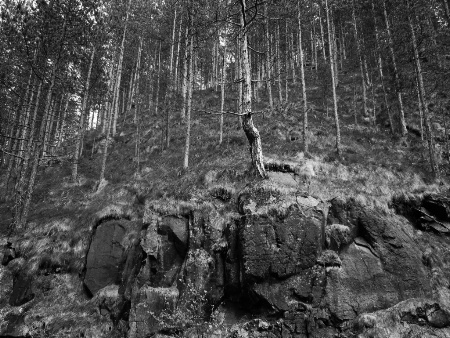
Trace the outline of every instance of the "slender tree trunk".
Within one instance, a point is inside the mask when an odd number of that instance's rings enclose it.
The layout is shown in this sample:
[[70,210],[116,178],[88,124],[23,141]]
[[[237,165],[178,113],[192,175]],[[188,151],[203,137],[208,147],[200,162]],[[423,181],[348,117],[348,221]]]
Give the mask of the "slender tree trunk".
[[[189,167],[190,141],[191,127],[191,123],[190,119],[191,113],[192,95],[193,89],[194,71],[193,67],[194,61],[194,51],[193,47],[194,41],[194,37],[191,33],[190,41],[190,45],[189,72],[189,76],[188,91],[187,100],[186,123],[186,138],[184,154],[184,159],[183,168],[186,169]],[[191,21],[189,25],[192,25]]]
[[378,69],[380,80],[382,86],[384,101],[389,120],[391,132],[394,136],[395,132],[393,121],[391,110],[389,106],[388,97],[384,80],[383,68],[381,52],[381,48],[379,34],[375,12],[374,0],[371,1],[372,9],[372,14],[375,20],[374,25],[375,30],[376,48]]
[[297,4],[298,15],[297,19],[298,23],[298,49],[300,57],[300,68],[302,88],[302,94],[304,115],[303,124],[303,132],[304,154],[308,153],[309,138],[308,137],[308,110],[306,90],[305,72],[304,65],[304,58],[302,36],[302,32],[301,15],[302,17],[301,8],[301,4],[299,0]]
[[250,145],[250,151],[252,160],[252,164],[257,173],[263,178],[268,177],[264,167],[262,150],[261,139],[259,132],[253,123],[252,115],[251,73],[248,51],[247,33],[246,18],[245,19],[246,5],[245,0],[240,0],[241,6],[241,11],[240,20],[241,26],[240,39],[240,43],[242,58],[242,63],[243,93],[243,113],[242,126]]
[[156,87],[155,108],[155,116],[158,116],[159,100],[160,83],[161,71],[161,40],[159,43],[158,63],[157,84]]
[[366,117],[368,113],[367,100],[367,91],[365,77],[363,62],[362,50],[361,49],[357,26],[355,4],[354,0],[352,2],[352,18],[354,29],[355,40],[356,44],[359,63],[360,69],[361,82],[363,95],[363,115]]
[[37,89],[36,98],[33,115],[30,126],[30,133],[29,138],[26,145],[26,149],[23,163],[17,184],[16,189],[16,201],[15,222],[17,226],[21,226],[22,212],[22,207],[24,204],[26,196],[24,196],[24,189],[26,173],[28,172],[29,164],[33,149],[34,143],[34,131],[41,95],[42,81],[40,81]]
[[178,73],[179,63],[180,49],[181,43],[182,29],[182,25],[183,21],[181,16],[180,20],[180,24],[179,28],[178,37],[177,50],[175,59],[174,76],[173,80],[175,84],[175,88],[178,93],[179,88]]
[[400,79],[398,70],[396,60],[394,49],[394,45],[391,32],[389,20],[386,8],[386,0],[383,0],[383,4],[384,16],[386,25],[386,29],[388,37],[390,52],[393,65],[394,74],[395,80],[396,91],[399,105],[400,119],[401,132],[402,136],[406,136],[407,132],[405,117],[403,103],[402,94],[400,86]]
[[334,108],[334,112],[336,131],[336,147],[338,158],[342,156],[340,131],[337,100],[334,70],[335,72],[334,61],[331,32],[330,18],[328,4],[328,0],[325,0],[326,10],[326,15],[328,31],[329,50],[330,56],[330,65],[332,81],[333,100]]
[[168,83],[164,100],[164,107],[166,111],[166,126],[165,131],[166,149],[168,149],[170,145],[170,110],[167,103],[167,99],[171,100],[172,98],[174,84],[173,83],[173,71],[174,49],[175,42],[176,24],[176,18],[177,12],[175,8],[174,17],[172,34],[171,47],[170,59],[169,68],[169,76]]
[[264,7],[264,12],[265,20],[264,18],[265,34],[265,51],[266,73],[266,83],[269,99],[269,103],[271,112],[273,112],[274,108],[272,90],[271,68],[271,64],[270,59],[271,61],[270,52],[270,46],[269,25],[268,10],[269,2],[267,2]]
[[288,19],[286,19],[285,26],[285,52],[284,50],[285,56],[285,101],[286,105],[288,102],[289,94],[288,77],[289,79],[288,73],[289,75],[289,51],[288,47],[289,43],[288,24]]
[[81,109],[80,119],[78,129],[77,139],[73,158],[72,173],[72,181],[77,183],[78,175],[78,164],[80,155],[81,143],[83,138],[85,126],[85,121],[86,109],[88,98],[89,92],[90,80],[94,58],[95,52],[95,47],[93,47],[91,55],[90,62],[86,79],[86,81]]
[[223,136],[224,114],[225,91],[226,76],[227,54],[227,45],[225,44],[224,48],[222,72],[221,93],[221,106],[220,125],[219,140],[219,144],[222,144],[223,140]]
[[436,160],[434,149],[434,139],[433,134],[431,129],[430,114],[428,107],[428,103],[426,97],[422,71],[419,56],[416,37],[414,29],[413,19],[411,14],[412,10],[410,6],[409,0],[406,0],[407,7],[408,13],[408,20],[411,32],[411,36],[414,53],[415,62],[417,74],[417,78],[419,90],[420,100],[422,104],[424,115],[425,128],[427,135],[428,146],[429,150],[430,164],[432,171],[436,178],[439,178],[440,176],[438,164]]
[[131,0],[129,0],[126,12],[125,24],[120,49],[120,50],[117,73],[116,88],[116,97],[117,103],[113,105],[115,109],[114,114],[112,129],[112,136],[116,136],[117,126],[117,122],[119,114],[119,94],[121,81],[124,52],[125,39],[128,23],[129,14],[131,5]]
[[421,140],[423,143],[424,139],[424,135],[423,118],[423,110],[422,105],[420,92],[418,79],[417,72],[416,73],[416,87],[418,99],[418,104],[419,114],[420,126]]
[[[50,108],[55,81],[56,75],[56,69],[59,62],[54,62],[51,72],[49,88],[48,89],[45,108],[40,127],[38,138],[38,143],[36,147],[33,160],[33,164],[28,185],[28,188],[25,199],[21,219],[18,225],[19,227],[26,223],[27,220],[33,191],[39,163],[39,159],[44,146],[44,142],[46,125],[46,121],[50,112]],[[63,32],[63,38],[65,34],[65,22],[64,24]]]
[[325,41],[325,37],[323,26],[322,18],[322,14],[319,6],[319,20],[321,36],[321,40],[322,54],[324,63],[326,63],[326,58]]
[[6,192],[8,191],[10,178],[13,173],[13,168],[16,168],[19,161],[19,157],[14,156],[19,153],[20,145],[20,136],[22,130],[26,129],[23,119],[24,115],[22,113],[23,108],[27,109],[28,101],[31,95],[32,87],[32,69],[30,72],[27,85],[25,89],[24,95],[21,99],[19,106],[16,112],[16,128],[14,131],[14,125],[11,129],[10,138],[10,143],[8,163],[7,175],[5,180],[6,184]]
[[276,31],[276,53],[277,73],[277,79],[279,98],[279,104],[281,105],[283,101],[282,92],[281,71],[281,63],[280,56],[281,58],[280,47],[280,22],[277,22]]
[[214,84],[215,90],[217,93],[218,81],[219,66],[218,55],[218,44],[215,40],[214,45]]
[[188,56],[189,38],[188,33],[189,35],[189,28],[187,25],[185,33],[185,48],[184,59],[183,80],[182,87],[183,107],[181,117],[184,121],[186,115],[187,105],[187,95],[188,73],[189,61]]

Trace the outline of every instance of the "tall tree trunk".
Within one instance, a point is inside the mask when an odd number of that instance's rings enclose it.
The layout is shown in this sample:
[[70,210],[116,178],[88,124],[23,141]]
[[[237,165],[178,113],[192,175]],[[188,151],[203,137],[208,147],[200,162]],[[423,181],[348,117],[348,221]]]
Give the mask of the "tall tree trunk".
[[333,101],[334,109],[334,113],[336,132],[336,148],[338,157],[342,156],[340,131],[338,110],[335,79],[334,70],[335,72],[334,61],[333,50],[331,32],[330,18],[328,4],[328,0],[325,0],[326,10],[326,14],[328,34],[329,47],[330,59],[330,65],[332,81]]
[[221,89],[221,108],[220,123],[219,140],[219,144],[222,144],[223,140],[223,136],[224,114],[225,91],[226,76],[227,54],[227,46],[226,43],[224,47],[223,58],[222,74]]
[[5,180],[6,184],[6,192],[8,191],[9,183],[11,176],[13,173],[13,168],[16,168],[19,161],[19,158],[15,156],[19,153],[20,145],[21,141],[20,140],[21,131],[26,129],[26,126],[23,120],[25,117],[22,113],[23,108],[25,107],[25,111],[27,110],[28,102],[30,98],[32,89],[32,71],[30,68],[30,72],[27,85],[25,89],[24,95],[21,99],[18,108],[16,112],[16,128],[14,131],[14,125],[11,129],[10,137],[10,144],[8,164],[7,175]]
[[176,92],[177,91],[179,90],[178,71],[179,66],[180,62],[179,63],[180,49],[181,43],[182,29],[182,25],[183,21],[181,16],[180,21],[178,36],[177,51],[175,60],[174,75],[173,82],[174,80]]
[[352,18],[354,29],[355,40],[356,44],[359,63],[360,68],[360,72],[363,96],[363,115],[366,117],[368,114],[367,99],[367,91],[365,77],[363,61],[363,57],[358,34],[358,31],[356,18],[355,1],[353,0],[352,3]]
[[129,0],[126,11],[125,25],[121,43],[120,50],[118,65],[117,71],[116,90],[116,101],[117,101],[114,105],[114,113],[112,129],[112,136],[116,135],[117,128],[117,124],[119,113],[119,96],[121,80],[122,72],[123,59],[124,55],[125,41],[126,34],[128,23],[129,14],[131,5],[131,0]]
[[402,94],[400,86],[400,79],[398,70],[396,60],[394,49],[394,45],[391,32],[389,20],[386,8],[386,0],[383,0],[383,4],[384,16],[386,25],[386,29],[388,37],[389,47],[393,66],[395,81],[395,88],[399,105],[400,120],[401,132],[402,136],[406,136],[407,132],[405,117],[403,103]]
[[77,183],[78,171],[78,164],[80,155],[81,143],[83,138],[85,126],[85,121],[86,109],[88,98],[89,92],[90,80],[94,58],[95,52],[95,47],[93,47],[91,55],[90,62],[86,79],[86,81],[81,109],[80,119],[78,128],[78,132],[76,142],[75,150],[73,158],[72,173],[72,181]]
[[374,23],[375,33],[377,61],[378,70],[383,92],[384,101],[389,120],[391,132],[394,136],[395,132],[393,121],[391,110],[389,106],[388,97],[384,80],[383,68],[383,64],[381,53],[381,48],[377,20],[375,15],[375,11],[374,0],[371,1],[372,9],[372,15],[374,18]]
[[306,90],[305,72],[304,65],[304,58],[302,37],[301,10],[301,5],[299,0],[297,4],[298,15],[297,19],[298,23],[298,49],[300,57],[300,66],[302,89],[302,94],[304,115],[303,124],[303,132],[304,154],[308,153],[309,138],[308,137],[308,110]]
[[175,40],[176,24],[176,20],[177,10],[175,9],[174,15],[172,35],[171,46],[170,60],[169,67],[169,76],[168,83],[164,100],[164,107],[166,111],[166,124],[165,133],[166,145],[166,149],[168,149],[170,144],[170,110],[168,106],[167,101],[172,99],[174,83],[173,85],[173,70],[174,50]]
[[[30,205],[39,163],[40,156],[44,146],[44,142],[46,125],[46,121],[50,112],[50,108],[55,81],[56,75],[56,69],[59,62],[54,62],[51,72],[49,88],[48,89],[45,108],[40,127],[38,138],[38,143],[34,153],[33,164],[28,185],[28,188],[24,202],[24,205],[21,218],[18,227],[19,227],[25,224],[28,218],[29,209]],[[65,33],[65,26],[63,30]],[[65,34],[63,32],[63,37]]]
[[425,128],[427,135],[428,146],[429,150],[430,164],[432,171],[436,178],[440,178],[440,174],[438,164],[436,160],[434,149],[434,137],[431,129],[430,114],[428,107],[428,103],[426,97],[422,71],[419,56],[416,37],[414,29],[413,19],[411,14],[412,10],[409,0],[406,0],[407,7],[408,13],[408,20],[410,28],[411,34],[411,41],[413,46],[415,63],[416,67],[417,74],[417,78],[419,90],[420,100],[422,104],[424,115]]
[[105,179],[106,163],[111,132],[112,126],[112,122],[114,111],[115,96],[116,94],[115,88],[116,84],[115,83],[117,79],[114,75],[114,65],[115,64],[111,63],[109,74],[108,83],[108,97],[106,103],[104,124],[105,134],[105,140],[102,155],[102,163],[99,177],[99,181],[97,189],[101,189],[102,183]]
[[293,83],[295,86],[297,82],[296,76],[295,63],[294,61],[295,57],[294,43],[295,39],[294,35],[294,31],[291,31],[290,39],[289,42],[290,60],[290,65],[292,73]]
[[282,92],[281,71],[281,62],[280,57],[281,59],[280,46],[280,23],[278,20],[276,28],[276,53],[277,73],[277,79],[279,98],[279,104],[281,105],[283,101]]
[[242,126],[248,140],[249,141],[252,164],[257,173],[263,178],[268,177],[264,167],[262,150],[261,139],[259,132],[253,123],[252,114],[252,104],[251,100],[252,96],[251,89],[251,72],[248,51],[246,15],[246,4],[245,0],[240,0],[241,6],[241,10],[240,21],[241,25],[240,38],[240,43],[242,58],[242,63],[243,93],[242,111],[243,113]]
[[38,85],[36,96],[36,102],[34,108],[33,116],[30,125],[30,133],[29,138],[26,145],[26,149],[23,163],[19,177],[16,187],[16,201],[15,222],[17,226],[21,226],[22,212],[26,196],[24,196],[24,189],[26,173],[28,172],[29,164],[33,149],[34,143],[34,131],[41,95],[42,81],[40,81]]
[[424,137],[423,116],[423,111],[421,99],[419,84],[417,73],[416,71],[416,86],[418,102],[419,115],[420,125],[421,140],[422,142],[424,141]]
[[184,121],[186,115],[187,105],[187,95],[188,75],[189,61],[188,56],[189,38],[188,33],[189,35],[189,27],[187,24],[185,34],[185,45],[184,60],[183,77],[182,90],[183,104],[183,108],[181,113],[181,117]]
[[[192,95],[193,89],[194,71],[193,67],[194,61],[194,51],[193,47],[194,41],[194,36],[191,32],[190,43],[189,74],[188,91],[187,100],[186,123],[186,139],[184,153],[184,159],[183,168],[186,169],[189,167],[190,141],[191,127],[191,123],[190,119],[191,113]],[[190,26],[193,24],[190,22]]]
[[326,58],[325,41],[325,36],[323,27],[322,16],[322,12],[319,6],[319,20],[321,36],[321,40],[322,54],[324,63],[326,63]]
[[160,86],[161,68],[161,40],[159,43],[158,63],[157,82],[156,88],[155,105],[155,115],[157,118],[159,106],[159,98]]
[[285,52],[284,50],[285,58],[285,101],[286,105],[288,102],[289,94],[288,77],[289,79],[288,73],[289,75],[289,51],[288,47],[289,43],[288,24],[288,19],[286,19],[285,26]]
[[271,112],[273,112],[274,108],[272,90],[271,67],[270,46],[269,25],[268,10],[269,2],[265,2],[267,3],[264,6],[264,12],[265,20],[264,18],[265,34],[265,51],[266,73],[266,83],[269,99],[269,103]]

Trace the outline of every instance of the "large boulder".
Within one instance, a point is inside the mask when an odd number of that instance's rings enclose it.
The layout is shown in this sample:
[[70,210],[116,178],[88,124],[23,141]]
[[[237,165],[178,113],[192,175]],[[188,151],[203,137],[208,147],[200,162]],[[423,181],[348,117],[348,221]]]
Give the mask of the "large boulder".
[[323,227],[322,214],[311,210],[307,212],[292,204],[283,214],[251,215],[245,216],[240,227],[240,239],[244,279],[247,284],[257,281],[261,281],[271,277],[282,279],[289,277],[315,265],[316,261],[322,250],[323,234]]
[[26,273],[20,272],[14,276],[13,283],[13,287],[12,292],[9,299],[9,305],[14,306],[20,306],[32,300],[35,296],[32,287],[32,282],[33,278]]
[[133,266],[141,262],[139,258],[141,249],[136,242],[138,234],[139,226],[133,222],[125,220],[112,220],[100,224],[96,229],[93,235],[87,256],[86,265],[86,270],[84,278],[84,285],[91,295],[95,295],[97,291],[109,285],[115,284],[119,285],[124,283],[130,273],[135,274]]
[[378,211],[363,207],[351,199],[345,203],[338,200],[329,208],[332,212],[329,219],[338,221],[347,227],[353,235],[357,234],[352,243],[343,249],[340,254],[342,265],[340,269],[333,269],[329,271],[325,299],[332,314],[341,321],[350,320],[362,313],[387,308],[403,300],[416,296],[431,297],[432,293],[427,270],[423,263],[422,252],[415,239],[413,228],[406,219],[393,215],[387,216]]

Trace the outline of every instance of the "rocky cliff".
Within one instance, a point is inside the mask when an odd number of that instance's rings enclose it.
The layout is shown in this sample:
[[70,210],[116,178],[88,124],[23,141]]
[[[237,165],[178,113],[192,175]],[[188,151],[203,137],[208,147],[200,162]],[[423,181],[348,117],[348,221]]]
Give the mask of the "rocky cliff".
[[[79,241],[71,249],[61,248],[67,258],[47,257],[47,261],[33,262],[33,251],[40,251],[39,246],[27,251],[27,236],[6,244],[2,256],[0,302],[1,312],[0,331],[3,336],[143,337],[294,337],[298,338],[327,337],[450,337],[450,198],[440,195],[400,195],[392,200],[389,211],[368,207],[351,198],[338,198],[327,201],[305,194],[300,194],[290,173],[271,173],[271,179],[250,183],[239,191],[222,186],[210,186],[202,199],[183,201],[162,198],[142,201],[125,190],[103,192],[116,197],[98,204],[81,225],[65,219],[67,227],[80,228]],[[60,225],[53,230],[64,236],[65,228]],[[78,265],[73,263],[72,255],[80,258]]]

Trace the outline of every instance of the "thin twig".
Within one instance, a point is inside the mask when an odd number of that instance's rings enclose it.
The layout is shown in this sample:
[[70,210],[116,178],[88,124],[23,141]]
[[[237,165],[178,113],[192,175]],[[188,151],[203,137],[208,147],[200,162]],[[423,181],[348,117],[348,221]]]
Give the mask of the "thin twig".
[[245,116],[250,114],[251,115],[263,113],[267,112],[265,110],[257,111],[245,113],[238,113],[231,111],[223,111],[223,112],[211,110],[193,110],[196,112],[201,112],[207,114],[214,115],[218,115],[227,114],[239,116]]

